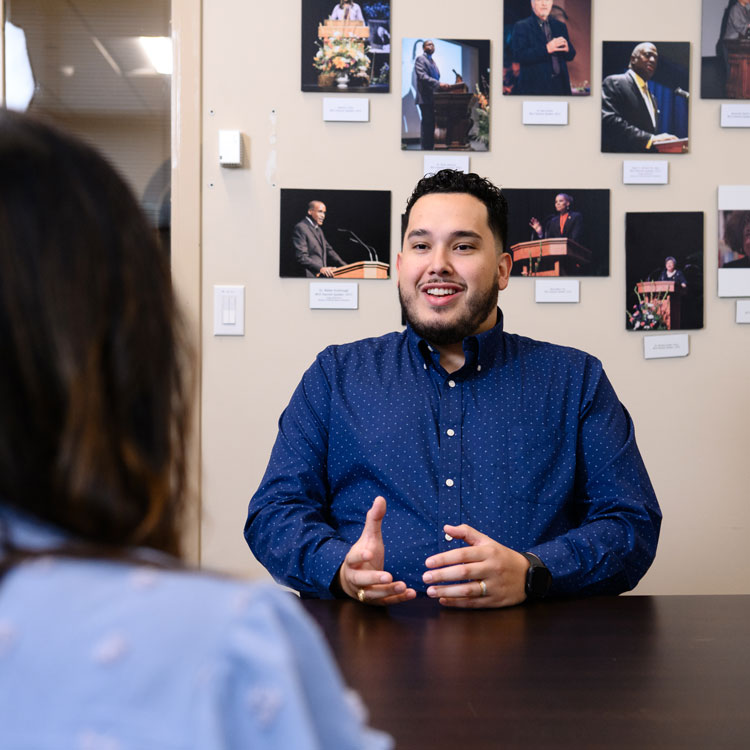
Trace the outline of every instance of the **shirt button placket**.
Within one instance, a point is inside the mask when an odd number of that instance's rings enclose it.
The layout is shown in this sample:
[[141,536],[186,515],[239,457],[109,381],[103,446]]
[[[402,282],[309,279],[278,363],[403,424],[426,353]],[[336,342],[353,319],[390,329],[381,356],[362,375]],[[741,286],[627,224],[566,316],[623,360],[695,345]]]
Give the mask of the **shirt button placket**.
[[461,523],[461,441],[459,437],[460,422],[462,411],[463,383],[449,377],[444,383],[442,397],[440,401],[440,430],[443,438],[440,442],[438,489],[439,497],[438,520],[438,531],[441,550],[450,549],[456,545],[452,536],[444,532],[443,525],[448,524],[455,525]]

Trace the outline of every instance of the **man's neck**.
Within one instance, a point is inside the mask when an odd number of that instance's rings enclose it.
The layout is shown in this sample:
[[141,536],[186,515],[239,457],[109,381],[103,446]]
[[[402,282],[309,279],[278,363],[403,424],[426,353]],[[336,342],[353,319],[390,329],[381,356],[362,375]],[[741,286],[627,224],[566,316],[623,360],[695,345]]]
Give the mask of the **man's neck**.
[[458,371],[464,366],[465,360],[465,354],[463,348],[463,341],[446,345],[440,345],[430,344],[439,354],[440,364],[448,373],[452,373]]

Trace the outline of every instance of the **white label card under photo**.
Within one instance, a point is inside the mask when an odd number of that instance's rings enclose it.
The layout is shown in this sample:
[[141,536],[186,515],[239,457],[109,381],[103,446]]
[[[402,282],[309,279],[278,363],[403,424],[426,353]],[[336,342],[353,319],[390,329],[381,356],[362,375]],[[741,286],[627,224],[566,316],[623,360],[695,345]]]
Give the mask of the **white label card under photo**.
[[718,268],[718,297],[750,297],[750,268]]
[[310,309],[358,309],[358,284],[354,282],[310,282],[309,291],[309,299]]
[[750,324],[750,300],[737,300],[736,307],[736,323],[741,323]]
[[721,127],[733,127],[746,128],[750,127],[750,103],[727,103],[721,105]]
[[425,176],[435,174],[443,169],[453,169],[465,173],[469,173],[470,157],[465,155],[431,155],[424,155],[423,174]]
[[323,121],[364,122],[369,121],[369,98],[347,98],[323,97]]
[[668,184],[669,174],[669,162],[665,160],[653,161],[623,160],[623,184]]
[[538,303],[578,303],[580,300],[580,282],[577,280],[554,278],[548,279],[537,279],[535,283],[535,301]]
[[544,101],[524,101],[522,111],[523,125],[568,125],[568,102]]
[[688,356],[689,352],[689,334],[670,334],[672,335],[644,336],[644,359],[683,357]]
[[742,210],[750,210],[750,185],[720,185],[718,188],[718,209],[723,211]]

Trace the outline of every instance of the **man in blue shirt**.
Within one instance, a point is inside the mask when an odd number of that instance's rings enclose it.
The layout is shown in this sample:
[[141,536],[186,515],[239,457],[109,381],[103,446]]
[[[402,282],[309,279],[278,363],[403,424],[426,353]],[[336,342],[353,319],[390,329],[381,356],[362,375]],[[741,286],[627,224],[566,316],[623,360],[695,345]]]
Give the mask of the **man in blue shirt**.
[[477,175],[445,170],[420,181],[406,206],[407,229],[397,263],[400,301],[408,324],[405,331],[325,349],[303,377],[279,423],[279,432],[264,479],[249,505],[245,536],[254,554],[279,581],[311,597],[349,596],[370,604],[396,604],[424,594],[454,607],[500,607],[520,603],[529,596],[616,593],[633,588],[653,561],[662,516],[635,442],[632,420],[616,396],[598,360],[582,352],[505,333],[496,295],[507,286],[512,262],[503,248],[507,233],[507,203],[498,189]]

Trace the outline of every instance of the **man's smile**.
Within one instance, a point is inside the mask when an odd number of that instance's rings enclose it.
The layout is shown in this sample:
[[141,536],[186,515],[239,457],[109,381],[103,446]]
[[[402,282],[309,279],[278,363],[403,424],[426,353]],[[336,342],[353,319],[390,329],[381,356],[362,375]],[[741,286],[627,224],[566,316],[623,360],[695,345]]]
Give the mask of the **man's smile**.
[[427,282],[420,287],[420,291],[428,297],[429,303],[433,306],[442,306],[456,299],[457,297],[464,289],[461,285],[453,283],[437,282]]

